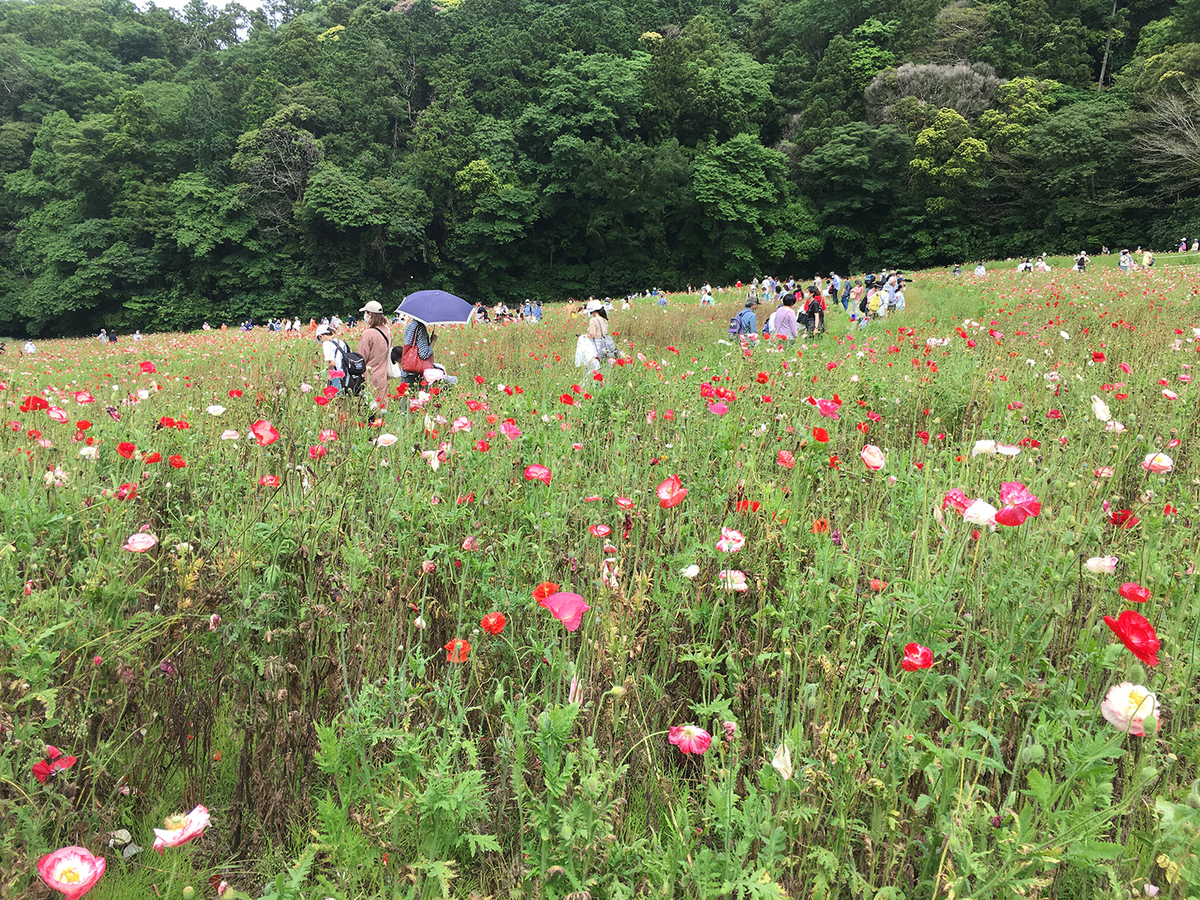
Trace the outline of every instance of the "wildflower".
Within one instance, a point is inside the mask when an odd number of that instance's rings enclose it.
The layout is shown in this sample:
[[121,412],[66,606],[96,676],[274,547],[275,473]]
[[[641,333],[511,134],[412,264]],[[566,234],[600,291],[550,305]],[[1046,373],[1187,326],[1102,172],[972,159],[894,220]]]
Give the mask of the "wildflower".
[[1123,529],[1128,529],[1132,528],[1138,524],[1140,520],[1128,509],[1124,509],[1112,512],[1109,518],[1110,524]]
[[210,818],[208,810],[203,806],[198,805],[189,814],[172,816],[165,820],[163,829],[154,829],[156,837],[152,848],[162,854],[165,848],[181,846],[200,836],[208,828]]
[[180,469],[184,468],[187,466],[186,462],[182,456],[176,454],[171,456],[170,455],[168,462],[173,468]]
[[876,577],[871,579],[869,583],[869,586],[872,591],[879,592],[887,588],[888,582],[885,581]]
[[73,766],[78,760],[75,756],[64,756],[61,750],[48,744],[45,748],[45,758],[32,766],[32,773],[38,782],[44,784],[52,776]]
[[1144,603],[1148,601],[1152,593],[1147,589],[1134,582],[1124,582],[1118,589],[1119,595],[1129,602]]
[[901,663],[901,668],[906,671],[914,671],[931,667],[933,662],[931,649],[916,643],[910,643],[905,646],[905,655]]
[[726,742],[731,742],[735,739],[738,730],[736,722],[730,721],[723,721],[722,726]]
[[1091,402],[1093,412],[1097,419],[1103,422],[1109,422],[1112,418],[1110,409],[1104,400],[1097,395],[1092,395]]
[[826,429],[820,427],[814,426],[812,430],[812,434],[815,441],[823,443],[827,443],[829,440],[829,435]]
[[482,629],[487,633],[493,635],[497,635],[502,632],[506,624],[506,618],[502,612],[493,612],[484,616],[481,622]]
[[1094,574],[1111,574],[1115,573],[1119,559],[1115,556],[1104,556],[1102,557],[1093,557],[1086,560],[1084,566],[1088,571]]
[[611,527],[604,524],[594,524],[588,529],[593,536],[602,537],[607,537],[611,532]]
[[85,847],[69,846],[54,851],[42,857],[37,864],[39,876],[46,886],[63,894],[66,900],[78,900],[94,887],[104,873],[106,867],[105,858],[93,856]]
[[711,735],[701,727],[690,725],[670,727],[668,735],[670,743],[678,747],[683,754],[704,754],[711,744]]
[[722,552],[737,552],[745,545],[745,538],[743,534],[737,530],[726,528],[722,528],[721,537],[716,543],[716,549]]
[[699,573],[700,569],[698,565],[693,564],[683,568],[680,572],[681,576],[688,579],[694,579]]
[[539,606],[545,606],[545,599],[559,591],[559,584],[552,582],[542,582],[533,589],[532,595]]
[[147,532],[138,532],[128,538],[122,549],[132,552],[144,552],[154,547],[158,542],[155,536]]
[[1153,627],[1145,617],[1133,610],[1125,610],[1116,618],[1107,615],[1103,617],[1106,624],[1135,656],[1143,662],[1155,667],[1158,663],[1157,655],[1160,644]]
[[471,649],[469,642],[461,639],[453,639],[445,644],[444,648],[447,652],[447,662],[462,663],[466,662]]
[[963,512],[963,518],[968,523],[987,526],[994,528],[996,521],[997,509],[982,499],[978,499],[972,502]]
[[1161,452],[1154,452],[1146,455],[1141,464],[1142,468],[1149,472],[1157,474],[1162,474],[1171,472],[1173,468],[1173,461],[1171,457]]
[[869,469],[877,471],[884,467],[885,460],[883,452],[877,446],[868,444],[864,446],[860,454],[864,463]]
[[660,502],[660,507],[666,509],[676,506],[683,501],[688,492],[682,485],[678,475],[672,475],[659,484],[656,492]]
[[783,450],[779,450],[777,454],[777,464],[782,467],[788,469],[792,469],[795,464],[795,459],[794,455],[791,451]]
[[790,751],[786,744],[781,744],[774,752],[771,762],[772,767],[776,770],[784,781],[790,781],[793,775],[793,766]]
[[219,417],[226,411],[226,407],[216,404],[206,407],[206,412],[215,417]]
[[253,436],[257,444],[261,446],[267,446],[279,440],[280,434],[268,420],[260,419],[253,423],[251,430]]
[[568,632],[574,632],[580,627],[583,614],[591,608],[580,595],[562,591],[547,596],[542,605],[550,611],[554,617],[560,621]]
[[1026,518],[1039,516],[1041,505],[1037,497],[1030,492],[1024,484],[1015,482],[1002,482],[1000,495],[1005,507],[995,513],[995,523],[1002,525],[1015,527],[1024,522]]
[[136,451],[136,445],[130,442],[120,442],[117,447],[117,451],[119,455],[127,459],[131,459]]
[[1156,697],[1147,687],[1129,682],[1124,682],[1112,687],[1101,704],[1101,711],[1105,719],[1119,730],[1135,736],[1144,736],[1147,724],[1151,733],[1157,730],[1160,708]]
[[374,441],[377,447],[385,448],[394,444],[399,440],[396,435],[389,433],[382,433]]
[[974,501],[966,496],[964,492],[960,489],[951,489],[945,494],[942,506],[942,510],[952,507],[957,510],[960,514],[964,514]]
[[551,482],[552,475],[550,469],[543,465],[537,464],[532,464],[526,468],[524,475],[527,480],[538,480],[549,486]]
[[722,588],[728,592],[748,592],[749,586],[746,575],[741,570],[721,570],[718,575],[719,581]]
[[259,486],[264,487],[279,487],[281,483],[280,477],[276,475],[263,475],[259,481]]
[[233,440],[236,441],[241,437],[240,432],[234,429],[227,429],[222,432],[220,439],[223,441]]
[[478,538],[473,535],[468,535],[463,541],[461,546],[464,551],[471,552],[477,552],[480,548],[480,544]]
[[829,521],[825,518],[819,518],[813,521],[810,529],[812,534],[825,534],[829,532]]

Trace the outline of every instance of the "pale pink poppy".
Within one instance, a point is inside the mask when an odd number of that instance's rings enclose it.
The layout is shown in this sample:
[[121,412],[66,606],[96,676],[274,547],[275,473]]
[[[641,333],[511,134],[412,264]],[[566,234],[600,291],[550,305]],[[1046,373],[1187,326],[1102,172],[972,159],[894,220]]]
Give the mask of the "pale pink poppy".
[[473,424],[471,420],[463,415],[454,420],[450,428],[451,433],[466,432],[470,432]]
[[75,392],[73,396],[76,402],[81,405],[87,404],[95,402],[95,399],[91,393],[85,390]]
[[1025,484],[1014,482],[1003,482],[1001,486],[1001,499],[1005,506],[995,513],[995,523],[1012,527],[1019,526],[1026,518],[1039,515],[1041,507],[1039,499],[1029,491]]
[[702,755],[706,752],[711,743],[711,735],[705,730],[695,725],[685,725],[669,727],[668,737],[671,744],[677,746],[682,753]]
[[158,541],[154,535],[147,532],[138,532],[129,537],[123,547],[125,550],[139,553],[147,551],[157,545]]
[[500,428],[501,433],[511,441],[522,436],[522,432],[519,427],[512,423],[506,421],[501,423]]
[[42,857],[37,864],[38,873],[44,884],[48,887],[63,894],[66,900],[78,900],[91,890],[105,872],[106,862],[104,858],[93,856],[91,852],[84,848],[76,846],[69,846],[54,851]]
[[1094,557],[1090,558],[1085,561],[1084,566],[1088,571],[1094,574],[1115,574],[1119,560],[1117,556],[1111,556]]
[[1151,733],[1157,730],[1160,708],[1155,694],[1145,687],[1128,682],[1124,682],[1112,687],[1101,704],[1101,710],[1104,718],[1119,730],[1135,736],[1144,736],[1148,726]]
[[154,829],[155,838],[152,848],[162,854],[165,848],[180,846],[187,843],[203,834],[210,822],[209,812],[205,807],[199,805],[186,815],[179,815],[168,818],[164,823],[165,829]]
[[574,632],[580,627],[583,614],[591,608],[580,595],[561,591],[550,595],[541,602],[564,626],[568,632]]
[[1161,452],[1153,452],[1146,455],[1141,464],[1142,468],[1149,472],[1157,474],[1162,474],[1171,472],[1173,468],[1173,461],[1171,457]]
[[64,424],[69,421],[69,416],[67,412],[61,408],[54,405],[47,410],[47,414],[55,423]]
[[240,432],[235,429],[225,429],[221,435],[221,440],[225,441],[230,440],[238,440],[240,436]]
[[721,532],[721,536],[716,543],[716,549],[722,552],[737,552],[745,545],[745,537],[741,532],[734,529],[726,528],[722,528]]
[[879,470],[884,467],[885,461],[883,452],[877,446],[868,444],[863,447],[860,455],[865,465],[872,470]]
[[1115,475],[1115,471],[1112,467],[1104,466],[1096,469],[1094,473],[1096,478],[1110,478]]
[[1173,400],[1177,399],[1178,395],[1177,393],[1169,389],[1164,388],[1162,391],[1162,395],[1169,400]]
[[722,570],[718,573],[718,577],[721,587],[728,592],[745,592],[749,590],[749,585],[746,575],[741,570]]
[[322,443],[334,442],[338,440],[338,434],[336,430],[332,429],[324,429],[319,432],[318,440]]
[[480,548],[480,544],[478,538],[472,535],[466,537],[462,543],[462,550],[469,552],[477,552]]
[[963,513],[964,520],[972,524],[994,527],[996,523],[996,508],[982,499],[978,499],[971,503]]
[[374,442],[379,447],[387,447],[393,445],[399,440],[396,435],[389,433],[384,433],[377,437]]

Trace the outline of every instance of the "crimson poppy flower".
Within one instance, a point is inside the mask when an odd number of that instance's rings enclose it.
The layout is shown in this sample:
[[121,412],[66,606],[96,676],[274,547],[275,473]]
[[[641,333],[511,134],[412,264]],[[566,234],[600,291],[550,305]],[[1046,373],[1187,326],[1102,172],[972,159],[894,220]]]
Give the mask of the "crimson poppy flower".
[[149,374],[155,374],[157,370],[155,364],[149,361],[140,362],[140,369],[142,373]]
[[1125,582],[1118,589],[1119,595],[1130,602],[1143,603],[1147,602],[1151,596],[1151,592],[1146,588],[1134,582]]
[[534,588],[532,592],[533,599],[537,602],[539,606],[544,606],[546,598],[554,594],[559,591],[559,584],[547,581],[541,583]]
[[260,419],[253,423],[251,427],[251,431],[258,445],[263,446],[269,445],[279,440],[280,434],[268,420]]
[[152,452],[143,456],[142,461],[145,464],[151,464],[160,462],[162,458],[160,453],[156,452]]
[[599,537],[607,537],[611,532],[611,527],[603,524],[593,524],[589,529],[592,535]]
[[131,459],[136,451],[136,445],[130,442],[120,442],[117,447],[117,451],[119,455],[127,459]]
[[175,420],[171,417],[167,417],[165,416],[160,418],[159,425],[160,428],[173,428],[175,425]]
[[829,441],[829,435],[826,429],[816,426],[814,426],[812,430],[813,437],[817,442],[826,443]]
[[1110,524],[1123,529],[1128,529],[1132,528],[1138,524],[1140,520],[1128,509],[1124,509],[1112,512],[1109,518]]
[[1045,415],[1046,418],[1054,419],[1058,419],[1063,417],[1063,412],[1058,409],[1050,409]]
[[122,483],[119,487],[115,495],[119,501],[123,501],[135,498],[137,493],[137,483]]
[[316,395],[313,399],[315,404],[321,406],[328,405],[330,399],[323,395]]
[[481,439],[475,442],[474,449],[480,452],[487,452],[490,448],[490,444],[486,441]]
[[574,406],[575,400],[571,394],[565,393],[560,396],[559,400],[562,404],[570,406]]
[[462,663],[466,662],[471,649],[469,642],[461,639],[455,639],[445,643],[444,648],[447,652],[447,662]]
[[92,423],[87,420],[80,420],[76,423],[76,427],[78,431],[85,431],[92,427]]
[[48,744],[45,749],[46,755],[44,759],[32,766],[32,774],[41,783],[46,783],[50,777],[73,766],[77,761],[76,756],[64,756],[61,750]]
[[50,404],[41,396],[33,395],[25,397],[20,409],[21,412],[41,411],[49,409]]
[[1133,610],[1125,610],[1116,618],[1107,615],[1103,617],[1106,624],[1136,657],[1150,666],[1156,666],[1158,662],[1157,655],[1160,645],[1153,627],[1145,617]]
[[244,393],[239,389],[231,389],[228,393],[229,398],[240,398]]
[[493,635],[497,635],[502,632],[506,624],[506,618],[502,612],[491,612],[483,617],[481,621],[481,627],[487,633]]
[[764,384],[768,383],[769,379],[769,375],[764,372],[759,372],[756,376],[756,381],[760,384]]
[[177,469],[181,469],[186,467],[186,462],[181,455],[176,454],[169,457],[168,461],[171,466]]
[[924,445],[928,445],[930,438],[930,434],[926,431],[918,431],[917,436],[921,441]]
[[688,493],[687,489],[683,488],[679,475],[672,475],[659,484],[656,492],[660,502],[660,507],[664,509],[676,506],[682,502]]
[[905,655],[901,663],[901,668],[906,671],[914,671],[931,667],[933,663],[932,653],[930,649],[916,643],[910,643],[905,646]]
[[538,480],[549,486],[551,483],[552,474],[550,469],[543,465],[537,464],[532,464],[525,469],[524,476],[527,480]]
[[711,736],[705,729],[692,725],[671,726],[668,731],[668,739],[671,744],[677,746],[682,753],[703,755],[711,744]]

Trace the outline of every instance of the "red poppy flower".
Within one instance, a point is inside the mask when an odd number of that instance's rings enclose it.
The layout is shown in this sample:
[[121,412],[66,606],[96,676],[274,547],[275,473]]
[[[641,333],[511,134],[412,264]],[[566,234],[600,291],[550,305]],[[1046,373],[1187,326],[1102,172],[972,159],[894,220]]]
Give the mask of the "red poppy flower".
[[251,430],[258,445],[263,446],[267,446],[279,440],[280,434],[268,420],[260,419],[253,423]]
[[313,397],[315,405],[323,406],[328,405],[330,399],[323,395],[317,395]]
[[279,487],[281,483],[281,479],[276,475],[263,475],[259,481],[259,485],[265,487],[273,487],[271,488]]
[[493,612],[484,616],[481,621],[481,627],[487,633],[493,635],[497,635],[502,632],[506,624],[506,618],[503,613],[497,612]]
[[769,379],[769,375],[764,372],[759,372],[756,376],[756,381],[760,384],[764,384],[768,383]]
[[926,431],[918,431],[917,436],[921,441],[924,445],[928,445],[930,438],[930,434]]
[[155,374],[157,370],[155,364],[149,361],[140,362],[140,369],[142,373],[151,374]]
[[326,455],[329,450],[321,444],[310,446],[308,453],[311,459],[316,460]]
[[664,509],[671,508],[681,503],[689,492],[684,488],[678,475],[672,475],[659,484],[656,492],[660,502],[660,507]]
[[160,453],[156,452],[152,452],[143,456],[142,461],[145,464],[151,464],[160,462],[162,458]]
[[76,427],[78,431],[85,431],[92,427],[92,423],[87,420],[80,420],[76,423]]
[[1098,362],[1104,362],[1106,358],[1105,354],[1100,351],[1094,351],[1092,354],[1093,361]]
[[169,464],[176,469],[181,469],[186,467],[186,462],[181,455],[176,454],[169,457]]
[[1157,653],[1160,647],[1160,642],[1157,638],[1153,627],[1145,617],[1133,610],[1125,610],[1116,618],[1107,615],[1103,617],[1106,624],[1136,657],[1150,666],[1156,666],[1158,662]]
[[49,404],[43,397],[35,395],[26,396],[19,410],[25,412],[40,411],[49,409]]
[[915,643],[908,643],[905,648],[905,656],[901,663],[901,668],[906,671],[914,671],[931,667],[933,662],[931,649]]
[[1128,509],[1124,509],[1112,512],[1109,518],[1110,524],[1123,529],[1128,529],[1132,528],[1141,521]]
[[593,524],[589,529],[592,535],[599,537],[607,537],[611,532],[611,527],[603,524]]
[[240,398],[244,393],[239,389],[231,389],[228,393],[229,398]]
[[1054,419],[1058,419],[1063,417],[1063,412],[1058,409],[1050,409],[1045,415],[1046,418]]
[[839,457],[836,454],[829,457],[828,464],[828,468],[838,469],[840,465]]
[[788,469],[792,469],[795,464],[795,459],[794,455],[791,451],[783,450],[777,452],[777,464],[782,467]]
[[490,450],[490,446],[488,442],[482,439],[477,441],[474,445],[474,449],[480,452],[486,452]]
[[167,417],[163,416],[165,417],[160,418],[159,425],[160,428],[173,428],[175,425],[175,420],[171,417]]
[[550,469],[543,465],[537,464],[532,464],[526,468],[524,475],[527,480],[538,480],[549,486],[551,483],[552,474]]
[[119,487],[115,495],[119,501],[123,501],[135,498],[137,493],[137,483],[122,483]]
[[543,582],[536,586],[532,592],[532,596],[539,605],[544,605],[545,599],[559,591],[559,584],[552,582]]
[[813,437],[817,442],[826,443],[829,441],[829,433],[823,428],[814,426],[812,430]]
[[59,749],[50,745],[46,745],[46,757],[32,767],[32,772],[35,778],[41,783],[45,783],[49,777],[74,765],[77,761],[76,756],[64,756]]
[[136,451],[136,445],[130,442],[120,442],[117,447],[117,451],[119,455],[127,459],[131,459]]
[[485,383],[485,379],[482,375],[478,375],[474,377],[474,379],[477,385],[482,385]]
[[462,663],[466,662],[471,649],[469,642],[461,639],[455,639],[445,643],[444,648],[447,652],[447,662]]
[[574,398],[571,394],[565,393],[561,395],[559,399],[562,404],[570,406],[573,406],[575,402]]
[[814,520],[810,529],[813,534],[824,534],[829,532],[829,523],[827,519],[823,518]]
[[1147,589],[1134,582],[1126,582],[1121,585],[1118,590],[1119,595],[1130,602],[1143,603],[1147,602],[1150,598],[1151,592]]

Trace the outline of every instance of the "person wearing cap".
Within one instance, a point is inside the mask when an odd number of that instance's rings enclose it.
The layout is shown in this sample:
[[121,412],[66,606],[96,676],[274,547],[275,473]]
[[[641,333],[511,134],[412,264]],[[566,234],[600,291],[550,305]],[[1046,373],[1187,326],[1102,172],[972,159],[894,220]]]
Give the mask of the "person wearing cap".
[[315,337],[321,348],[323,357],[329,373],[330,384],[341,393],[343,386],[342,363],[343,365],[342,352],[339,342],[335,341],[332,327],[326,323],[317,326]]
[[387,391],[388,361],[391,350],[392,339],[387,319],[379,302],[373,300],[367,302],[362,309],[366,326],[358,347],[358,353],[362,355],[366,363],[368,380],[374,395],[372,407],[382,412],[387,408]]

